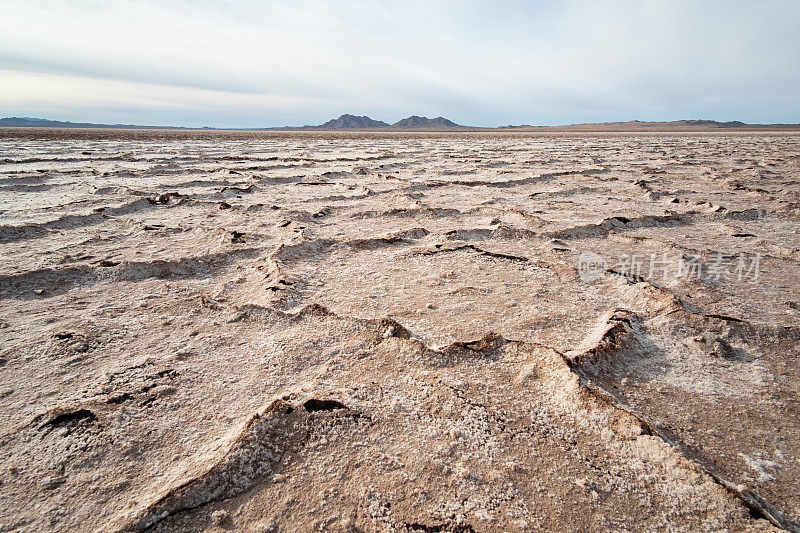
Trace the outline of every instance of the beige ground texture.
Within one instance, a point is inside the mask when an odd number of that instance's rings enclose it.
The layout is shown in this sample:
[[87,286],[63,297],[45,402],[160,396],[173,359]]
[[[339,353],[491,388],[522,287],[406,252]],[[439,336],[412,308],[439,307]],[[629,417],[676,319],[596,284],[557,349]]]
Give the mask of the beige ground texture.
[[[0,141],[0,531],[642,531],[800,530],[800,271],[800,138],[795,134],[388,134],[3,131]],[[601,255],[608,263],[584,277],[579,258],[585,251]],[[663,271],[649,270],[653,256],[671,260]],[[643,258],[643,270],[625,269],[630,256]]]

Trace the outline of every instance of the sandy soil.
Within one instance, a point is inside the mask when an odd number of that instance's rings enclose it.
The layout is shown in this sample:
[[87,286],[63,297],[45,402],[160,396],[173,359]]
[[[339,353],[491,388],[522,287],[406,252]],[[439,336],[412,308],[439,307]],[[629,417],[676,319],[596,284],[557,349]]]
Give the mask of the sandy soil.
[[375,531],[800,530],[800,271],[800,138],[795,134],[527,135],[517,134],[305,134],[3,130],[0,141],[0,531]]

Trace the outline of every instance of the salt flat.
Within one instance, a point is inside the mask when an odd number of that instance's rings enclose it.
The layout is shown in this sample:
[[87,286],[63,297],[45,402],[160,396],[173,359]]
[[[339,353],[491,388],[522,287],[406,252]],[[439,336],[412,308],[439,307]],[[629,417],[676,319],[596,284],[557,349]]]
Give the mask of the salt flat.
[[800,137],[796,134],[410,134],[0,130],[0,530],[262,531],[727,530],[800,529],[800,328]]

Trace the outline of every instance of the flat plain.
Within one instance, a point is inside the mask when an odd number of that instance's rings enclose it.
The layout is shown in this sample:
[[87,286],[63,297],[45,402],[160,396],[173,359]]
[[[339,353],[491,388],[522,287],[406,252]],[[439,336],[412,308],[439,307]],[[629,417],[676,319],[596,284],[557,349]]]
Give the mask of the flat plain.
[[800,136],[796,133],[533,134],[511,133],[292,133],[6,129],[0,140],[0,531],[266,531],[799,530],[800,526]]

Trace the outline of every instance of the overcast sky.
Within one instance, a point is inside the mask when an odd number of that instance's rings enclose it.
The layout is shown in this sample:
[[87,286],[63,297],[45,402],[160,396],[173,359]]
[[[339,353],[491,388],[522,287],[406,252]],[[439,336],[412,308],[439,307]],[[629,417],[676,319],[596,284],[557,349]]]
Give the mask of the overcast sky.
[[444,117],[468,125],[545,124],[627,120],[668,120],[698,118],[767,123],[800,121],[800,0],[717,0],[420,1],[388,2],[356,1],[225,1],[3,0],[0,39],[0,116],[35,116],[60,120],[165,125],[246,127],[317,124],[346,112],[392,122],[412,114]]

